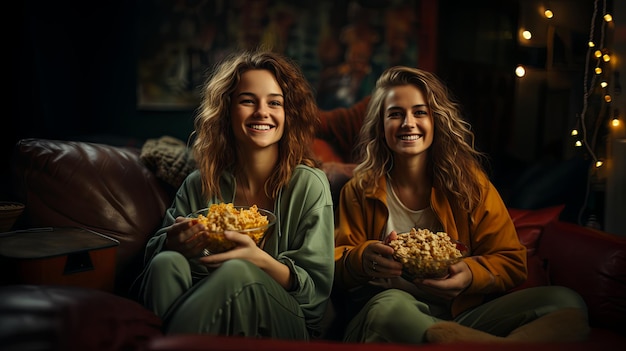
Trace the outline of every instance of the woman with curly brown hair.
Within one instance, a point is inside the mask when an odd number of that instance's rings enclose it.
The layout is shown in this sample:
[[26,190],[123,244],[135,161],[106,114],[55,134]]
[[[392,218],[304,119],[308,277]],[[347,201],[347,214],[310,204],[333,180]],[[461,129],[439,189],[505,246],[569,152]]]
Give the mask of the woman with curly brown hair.
[[[419,69],[399,66],[388,69],[379,78],[371,96],[357,146],[360,157],[352,179],[342,188],[335,234],[335,284],[337,296],[345,299],[347,326],[343,340],[355,342],[390,342],[409,343],[473,341],[558,341],[584,338],[588,330],[585,301],[572,290],[555,286],[526,289],[504,294],[527,279],[526,250],[519,240],[505,205],[483,168],[483,155],[473,147],[473,134],[468,123],[462,119],[459,106],[436,76]],[[469,249],[469,256],[450,266],[446,277],[439,279],[410,278],[403,274],[403,265],[392,258],[394,251],[387,243],[413,228],[447,233],[450,238],[464,243]]]
[[[163,319],[166,333],[197,333],[306,340],[319,334],[321,321],[332,285],[333,271],[333,234],[334,216],[329,183],[324,173],[318,168],[310,149],[318,119],[318,112],[312,92],[300,69],[286,57],[270,52],[259,51],[233,54],[217,66],[204,87],[203,98],[195,123],[194,156],[198,169],[189,175],[179,189],[172,205],[166,212],[163,227],[149,240],[146,250],[146,269],[143,275],[141,295],[144,304]],[[224,231],[225,237],[236,244],[235,248],[222,253],[209,254],[204,250],[206,225],[185,217],[190,213],[220,203],[232,203],[236,206],[256,206],[273,212],[277,219],[259,248],[249,236],[235,231]]]

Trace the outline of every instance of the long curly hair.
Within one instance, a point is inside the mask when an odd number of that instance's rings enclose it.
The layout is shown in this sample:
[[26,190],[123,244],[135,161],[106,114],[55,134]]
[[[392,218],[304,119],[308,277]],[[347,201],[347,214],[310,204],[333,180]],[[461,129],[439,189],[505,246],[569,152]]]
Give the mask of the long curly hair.
[[460,106],[453,98],[447,87],[432,73],[415,68],[398,66],[385,70],[377,81],[369,103],[356,147],[359,163],[353,173],[362,188],[378,186],[377,180],[392,169],[394,155],[384,139],[384,102],[389,90],[397,86],[412,85],[418,88],[424,95],[434,123],[434,132],[433,143],[429,150],[429,158],[428,162],[430,175],[433,181],[433,186],[441,190],[464,210],[470,212],[481,200],[481,187],[478,174],[485,174],[483,166],[486,156],[474,148],[474,136],[469,123],[462,118]]
[[268,70],[274,75],[284,95],[285,126],[283,135],[279,142],[279,159],[272,174],[265,185],[265,193],[274,200],[281,188],[287,186],[296,165],[303,164],[313,167],[318,166],[311,149],[316,129],[319,124],[318,111],[312,90],[298,65],[289,58],[270,51],[258,50],[232,53],[219,63],[209,75],[203,88],[201,103],[194,121],[194,130],[193,153],[197,166],[201,173],[203,194],[207,197],[216,196],[222,198],[219,183],[220,175],[227,170],[235,171],[238,163],[237,143],[232,129],[230,111],[231,95],[239,84],[242,74],[250,70]]

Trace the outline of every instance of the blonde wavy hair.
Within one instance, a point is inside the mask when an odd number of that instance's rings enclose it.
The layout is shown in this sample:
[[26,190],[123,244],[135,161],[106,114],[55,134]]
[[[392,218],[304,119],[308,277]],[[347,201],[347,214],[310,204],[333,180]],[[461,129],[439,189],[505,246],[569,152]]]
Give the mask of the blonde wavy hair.
[[385,70],[377,81],[369,103],[356,147],[358,164],[353,173],[361,187],[376,187],[378,179],[393,169],[393,155],[384,138],[384,102],[389,90],[397,86],[412,85],[418,88],[424,94],[428,108],[432,115],[434,126],[433,142],[429,150],[429,171],[435,187],[441,190],[464,210],[470,212],[481,200],[481,185],[478,174],[485,174],[483,164],[486,159],[485,155],[474,148],[474,136],[470,124],[462,118],[459,104],[453,100],[447,87],[432,73],[415,68],[398,66]]
[[319,124],[318,110],[311,87],[299,67],[291,59],[271,51],[259,50],[232,53],[216,66],[207,79],[202,92],[202,100],[194,122],[194,130],[193,153],[197,166],[201,173],[203,194],[208,198],[214,195],[222,199],[219,183],[221,174],[226,170],[237,171],[238,157],[237,150],[238,144],[235,139],[231,123],[230,109],[232,94],[238,85],[242,74],[250,70],[268,70],[274,75],[284,95],[285,126],[283,135],[279,143],[279,159],[271,176],[265,184],[265,193],[274,200],[281,188],[287,186],[296,165],[302,164],[314,167],[318,166],[311,149],[316,129]]

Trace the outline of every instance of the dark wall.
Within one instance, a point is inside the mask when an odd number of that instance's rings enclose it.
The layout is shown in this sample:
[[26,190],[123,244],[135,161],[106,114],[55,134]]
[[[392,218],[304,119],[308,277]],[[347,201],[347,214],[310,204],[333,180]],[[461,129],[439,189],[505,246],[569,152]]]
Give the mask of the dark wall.
[[510,175],[519,173],[526,165],[507,154],[507,148],[512,132],[511,125],[515,115],[515,77],[512,73],[517,63],[518,46],[515,34],[518,26],[519,8],[517,1],[505,1],[487,0],[479,2],[459,2],[452,0],[439,0],[439,18],[438,74],[446,83],[461,104],[464,114],[470,123],[475,134],[475,146],[489,156],[492,177],[505,196],[511,183]]
[[[169,134],[185,140],[191,131],[193,111],[139,111],[136,106],[138,30],[142,1],[115,0],[95,3],[75,0],[46,1],[34,0],[22,3],[19,15],[21,20],[10,34],[18,50],[11,55],[9,92],[12,115],[4,118],[8,123],[8,127],[3,128],[0,149],[3,164],[9,165],[13,145],[20,139],[29,137],[102,141],[117,144],[139,145],[145,139]],[[0,199],[11,199],[9,167],[3,167],[0,181],[2,185]]]
[[135,48],[136,29],[135,20],[137,11],[132,2],[121,1],[90,4],[67,0],[55,2],[37,1],[26,2],[23,15],[23,27],[20,32],[23,37],[23,49],[20,53],[20,61],[19,102],[24,112],[19,121],[17,131],[19,136],[69,137],[82,134],[105,133],[118,130],[120,121],[134,116]]
[[[572,34],[571,49],[586,48],[586,41],[581,44],[574,39],[579,32],[586,34],[593,2],[589,0],[563,0],[550,2],[559,15],[556,21],[547,21],[539,11],[542,1],[484,0],[477,2],[463,2],[451,0],[439,0],[438,73],[457,97],[461,104],[475,134],[475,146],[488,155],[491,179],[508,206],[522,208],[536,208],[567,204],[560,219],[575,222],[584,201],[589,162],[583,151],[573,149],[569,133],[572,125],[568,123],[579,109],[569,109],[581,103],[583,62],[577,60],[576,50],[572,52],[573,58],[565,63],[547,64],[547,52],[558,53],[557,40],[552,47],[545,38],[553,27]],[[519,28],[531,29],[537,37],[524,46],[518,39]],[[525,64],[529,73],[521,80],[513,74],[517,64]]]

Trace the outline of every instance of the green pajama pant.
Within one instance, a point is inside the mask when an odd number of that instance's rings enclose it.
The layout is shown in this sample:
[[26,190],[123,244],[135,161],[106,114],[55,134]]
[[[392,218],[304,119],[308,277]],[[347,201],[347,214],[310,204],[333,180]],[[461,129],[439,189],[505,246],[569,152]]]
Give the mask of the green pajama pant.
[[296,300],[287,291],[268,275],[255,265],[245,260],[229,260],[213,271],[204,276],[193,276],[189,261],[180,253],[172,251],[163,251],[152,259],[145,273],[141,293],[145,305],[163,319],[166,334],[193,333],[220,335],[233,335],[251,337],[266,337],[284,339],[309,340],[309,336],[304,316]]
[[344,341],[351,342],[389,342],[413,344],[420,344],[425,343],[424,337],[426,329],[435,323],[444,320],[453,320],[463,325],[477,329],[498,336],[505,336],[515,329],[538,318],[551,312],[565,308],[578,308],[586,312],[586,305],[580,296],[572,290],[564,287],[556,286],[545,286],[520,290],[507,294],[464,312],[454,319],[441,315],[433,316],[433,310],[441,310],[441,306],[435,306],[418,300],[408,293],[397,289],[384,290],[371,298],[349,323],[344,335]]

